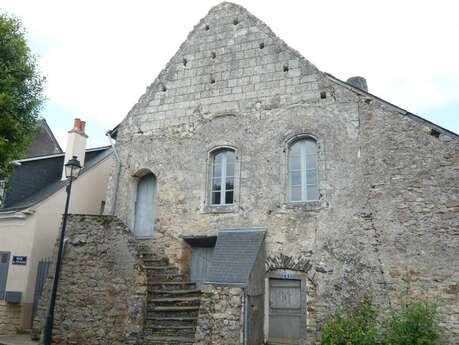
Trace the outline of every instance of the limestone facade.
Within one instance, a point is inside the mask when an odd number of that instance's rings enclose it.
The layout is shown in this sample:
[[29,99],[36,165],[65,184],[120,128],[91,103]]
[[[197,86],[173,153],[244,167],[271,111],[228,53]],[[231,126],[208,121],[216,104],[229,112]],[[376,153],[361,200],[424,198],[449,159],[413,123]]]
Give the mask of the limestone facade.
[[[156,178],[154,243],[173,261],[185,266],[182,235],[215,235],[221,228],[260,225],[266,227],[266,275],[295,272],[305,277],[306,287],[304,344],[317,343],[321,323],[341,303],[355,303],[367,290],[372,290],[377,303],[396,304],[404,293],[435,298],[440,305],[446,337],[452,343],[459,342],[458,266],[459,190],[459,143],[458,136],[378,98],[322,72],[273,34],[267,26],[238,5],[224,3],[213,8],[193,30],[176,54],[119,126],[116,146],[121,158],[119,181],[112,175],[107,197],[107,209],[114,209],[117,217],[133,228],[135,220],[135,202],[139,177],[150,171]],[[306,136],[314,138],[318,146],[318,183],[320,198],[315,202],[290,203],[288,196],[288,147],[295,140]],[[209,201],[209,180],[212,150],[221,147],[232,147],[236,155],[235,200],[233,205],[214,207]],[[269,320],[265,320],[265,328],[269,328]]]

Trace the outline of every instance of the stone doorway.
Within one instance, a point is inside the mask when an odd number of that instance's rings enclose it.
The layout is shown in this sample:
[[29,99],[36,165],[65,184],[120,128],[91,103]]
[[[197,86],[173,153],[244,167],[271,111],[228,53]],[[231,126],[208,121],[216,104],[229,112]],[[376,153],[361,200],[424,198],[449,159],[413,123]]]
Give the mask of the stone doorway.
[[281,273],[279,274],[272,274],[269,278],[269,292],[267,295],[269,309],[268,310],[269,325],[268,340],[269,344],[302,344],[305,337],[305,317],[306,293],[304,276],[287,273]]

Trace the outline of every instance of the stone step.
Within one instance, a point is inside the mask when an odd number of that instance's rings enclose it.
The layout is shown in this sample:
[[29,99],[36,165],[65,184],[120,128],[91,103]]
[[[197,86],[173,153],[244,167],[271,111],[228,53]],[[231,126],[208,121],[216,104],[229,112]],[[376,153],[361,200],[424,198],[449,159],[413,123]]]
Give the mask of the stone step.
[[169,265],[169,261],[167,259],[163,258],[162,259],[158,258],[152,258],[142,257],[142,259],[144,262],[146,266],[151,265]]
[[152,280],[148,280],[147,284],[149,290],[152,289],[166,289],[170,291],[177,290],[187,289],[191,289],[196,287],[195,283],[180,281],[182,282],[164,281]]
[[159,273],[171,271],[179,272],[177,267],[176,266],[168,265],[150,265],[150,264],[144,266],[146,270],[147,273]]
[[156,344],[171,345],[192,345],[194,342],[194,337],[184,337],[162,336],[145,336],[144,339],[144,345]]
[[183,325],[184,324],[194,323],[197,322],[197,317],[193,317],[161,316],[147,316],[146,319],[146,323],[147,327],[150,323],[157,325],[162,324],[168,324],[172,325],[177,324]]
[[183,282],[184,278],[182,274],[178,273],[173,273],[165,271],[166,272],[157,272],[147,271],[147,282],[148,286],[150,282],[154,283],[158,281],[164,282],[162,281],[173,282]]
[[187,306],[157,306],[147,305],[147,318],[154,317],[172,316],[177,317],[193,317],[198,315],[199,309],[199,305]]
[[165,336],[185,336],[194,337],[196,326],[194,325],[153,325],[144,327],[144,334],[150,335]]
[[174,297],[164,298],[148,297],[147,299],[149,304],[161,306],[171,305],[176,306],[190,306],[199,305],[200,301],[200,297]]
[[196,297],[201,295],[201,290],[197,289],[178,289],[174,290],[166,289],[160,289],[148,288],[148,293],[150,293],[158,297],[158,298],[163,297],[177,296],[192,297]]

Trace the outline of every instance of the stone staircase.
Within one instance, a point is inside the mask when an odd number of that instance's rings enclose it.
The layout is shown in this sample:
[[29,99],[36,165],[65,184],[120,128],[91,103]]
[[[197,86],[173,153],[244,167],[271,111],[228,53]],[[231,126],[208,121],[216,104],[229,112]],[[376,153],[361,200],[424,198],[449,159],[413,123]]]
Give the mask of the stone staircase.
[[194,338],[195,334],[200,303],[201,292],[197,289],[194,283],[187,282],[184,276],[180,274],[177,267],[169,264],[167,258],[155,255],[149,247],[140,245],[139,250],[145,265],[147,277],[148,294],[147,295],[147,309],[144,327],[144,345],[155,345],[159,344],[168,345],[190,345],[194,343]]

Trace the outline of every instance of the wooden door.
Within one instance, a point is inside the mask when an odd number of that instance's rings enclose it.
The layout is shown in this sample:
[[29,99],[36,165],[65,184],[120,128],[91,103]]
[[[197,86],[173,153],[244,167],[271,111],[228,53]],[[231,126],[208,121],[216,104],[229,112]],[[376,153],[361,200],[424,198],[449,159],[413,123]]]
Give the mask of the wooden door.
[[7,278],[9,266],[10,257],[10,253],[8,252],[0,252],[0,300],[4,299],[6,287]]
[[289,279],[282,279],[272,278],[270,281],[269,312],[269,344],[298,344],[303,337],[303,330],[305,326],[303,323],[303,296],[301,280]]
[[143,239],[152,238],[154,233],[155,211],[156,178],[152,173],[141,178],[139,181],[137,189],[137,195],[135,207],[135,218],[134,233],[136,239]]
[[203,283],[207,281],[207,276],[208,270],[213,253],[214,247],[192,247],[192,253],[191,276],[191,281],[195,283],[199,289]]

